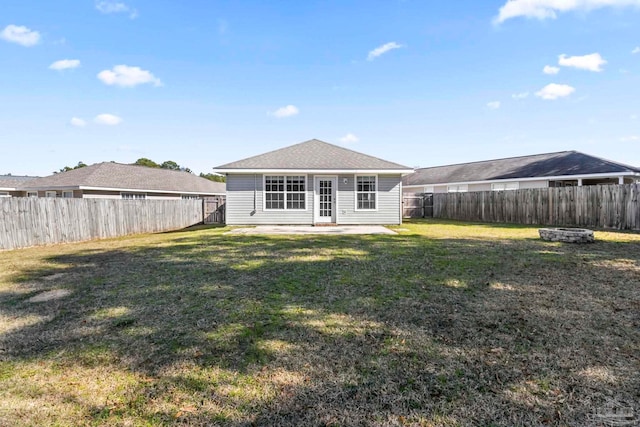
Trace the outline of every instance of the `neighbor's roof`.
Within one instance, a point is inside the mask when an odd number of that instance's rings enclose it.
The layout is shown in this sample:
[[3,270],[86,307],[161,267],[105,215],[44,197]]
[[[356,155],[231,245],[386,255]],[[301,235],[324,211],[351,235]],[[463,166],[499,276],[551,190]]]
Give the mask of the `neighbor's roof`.
[[256,156],[219,166],[213,169],[219,172],[233,172],[271,170],[314,171],[323,170],[340,171],[344,170],[363,171],[393,171],[397,173],[407,173],[412,172],[412,168],[384,160],[321,141],[315,139],[304,142]]
[[225,194],[225,184],[208,180],[187,172],[108,162],[104,162],[36,179],[28,182],[20,187],[24,190],[48,189],[65,188],[115,190],[133,190],[153,192],[189,193],[202,194]]
[[26,182],[37,178],[37,177],[24,176],[4,175],[0,175],[0,189],[11,190],[10,191],[19,187],[26,183]]
[[415,173],[404,178],[403,185],[425,185],[464,182],[472,182],[523,178],[546,177],[553,177],[579,175],[610,174],[616,173],[627,174],[640,174],[640,169],[575,151],[560,152],[491,160],[417,169]]

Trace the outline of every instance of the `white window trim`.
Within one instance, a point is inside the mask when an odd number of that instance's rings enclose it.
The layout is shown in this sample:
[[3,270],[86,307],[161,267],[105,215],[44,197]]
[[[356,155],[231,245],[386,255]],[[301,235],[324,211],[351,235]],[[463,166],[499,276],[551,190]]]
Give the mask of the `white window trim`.
[[[63,191],[62,193],[62,197],[65,198],[73,198],[74,196],[74,195],[73,191]],[[67,196],[67,194],[70,194],[70,196]]]
[[[355,174],[354,177],[354,210],[361,212],[377,212],[379,207],[380,200],[379,199],[379,191],[378,174]],[[358,208],[358,191],[357,187],[358,181],[358,177],[368,177],[372,175],[375,179],[375,209],[364,209]]]
[[448,185],[447,188],[447,192],[451,193],[452,192],[467,192],[469,191],[468,186],[468,184],[458,184],[454,185]]
[[27,197],[36,197],[37,199],[38,195],[38,192],[36,191],[27,191],[26,194]]
[[[262,206],[263,212],[272,212],[291,211],[304,212],[308,211],[309,207],[308,195],[309,187],[309,182],[307,174],[288,174],[271,173],[267,174],[262,174]],[[276,176],[284,176],[284,207],[281,209],[266,208],[266,180],[267,176],[271,177]],[[303,177],[305,186],[304,195],[305,207],[304,209],[294,208],[287,208],[287,193],[286,189],[287,177]]]
[[494,191],[507,191],[518,190],[519,188],[519,182],[505,182],[503,183],[492,183],[491,186],[491,190]]
[[56,198],[57,196],[57,195],[56,191],[45,191],[45,197],[50,198]]
[[[125,192],[121,192],[121,199],[126,200],[144,200],[147,198],[147,194],[145,193]],[[136,197],[128,198],[124,196],[129,194],[134,195],[141,195],[145,197],[138,198],[140,197]]]

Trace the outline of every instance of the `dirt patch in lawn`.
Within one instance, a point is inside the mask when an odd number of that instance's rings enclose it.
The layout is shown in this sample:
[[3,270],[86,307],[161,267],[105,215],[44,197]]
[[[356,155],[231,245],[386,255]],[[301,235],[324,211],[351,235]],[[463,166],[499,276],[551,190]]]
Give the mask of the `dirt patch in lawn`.
[[[429,221],[406,223],[396,236],[223,236],[224,228],[5,252],[0,267],[0,424],[15,425],[395,425],[455,426],[478,425],[594,425],[607,410],[640,410],[640,235],[610,233],[599,235],[592,246],[570,246],[538,240],[537,229]],[[31,300],[63,290],[69,294],[40,303]]]

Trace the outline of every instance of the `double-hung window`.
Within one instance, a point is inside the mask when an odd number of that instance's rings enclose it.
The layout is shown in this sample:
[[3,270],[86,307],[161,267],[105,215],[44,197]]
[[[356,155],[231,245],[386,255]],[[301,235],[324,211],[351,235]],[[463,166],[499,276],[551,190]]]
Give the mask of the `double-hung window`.
[[273,176],[265,176],[264,197],[264,204],[265,210],[306,210],[306,177],[297,175],[293,176],[281,175],[275,175]]
[[376,210],[377,194],[377,176],[373,175],[369,176],[356,176],[356,210]]

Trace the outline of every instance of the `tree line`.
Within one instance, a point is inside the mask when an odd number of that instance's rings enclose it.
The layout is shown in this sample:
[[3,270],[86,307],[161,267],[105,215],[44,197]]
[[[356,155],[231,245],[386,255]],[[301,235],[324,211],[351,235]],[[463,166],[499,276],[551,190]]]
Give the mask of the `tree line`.
[[[192,169],[180,165],[174,161],[169,160],[159,163],[147,158],[140,158],[131,164],[135,165],[148,167],[188,172],[193,174]],[[224,176],[212,173],[200,173],[199,176],[212,181],[221,182],[225,182],[225,178]],[[89,166],[80,160],[76,166],[65,166],[58,171],[54,171],[54,173],[60,173]]]

